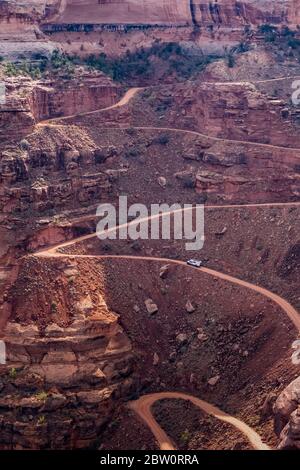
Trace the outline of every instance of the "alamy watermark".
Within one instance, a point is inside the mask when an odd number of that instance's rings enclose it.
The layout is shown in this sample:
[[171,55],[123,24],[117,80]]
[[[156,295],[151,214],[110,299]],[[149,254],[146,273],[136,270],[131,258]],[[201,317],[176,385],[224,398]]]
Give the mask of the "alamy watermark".
[[6,346],[4,341],[2,340],[0,340],[0,365],[5,365],[6,363]]
[[0,81],[0,105],[6,103],[6,88],[5,83]]
[[292,84],[292,88],[294,91],[292,94],[292,101],[293,105],[297,106],[300,105],[300,80],[295,80]]
[[143,204],[138,203],[128,206],[127,196],[120,196],[119,201],[118,208],[109,203],[100,205],[97,209],[96,215],[101,218],[97,225],[96,233],[98,238],[102,240],[149,240],[189,240],[185,245],[186,251],[193,251],[202,250],[204,243],[204,206],[200,205],[184,204],[185,205],[175,204],[171,205],[165,204],[152,204],[150,210]]

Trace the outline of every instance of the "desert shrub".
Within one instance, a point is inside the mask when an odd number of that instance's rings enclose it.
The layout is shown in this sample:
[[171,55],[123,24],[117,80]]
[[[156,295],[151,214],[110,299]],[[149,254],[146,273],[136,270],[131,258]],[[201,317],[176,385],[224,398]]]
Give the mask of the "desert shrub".
[[123,57],[115,58],[110,58],[103,53],[98,56],[92,55],[87,58],[84,62],[89,66],[98,69],[110,76],[115,80],[121,82],[140,77],[149,78],[154,74],[154,60],[160,60],[167,64],[169,71],[166,73],[175,73],[180,76],[187,78],[204,69],[212,60],[216,60],[220,56],[189,54],[182,48],[180,44],[172,42],[166,43],[155,41],[152,46],[146,49],[143,47],[134,52],[127,51]]
[[259,33],[263,34],[264,36],[265,42],[269,43],[270,42],[275,42],[275,41],[277,37],[278,31],[276,27],[272,25],[268,24],[263,24],[265,25],[261,25],[258,29]]
[[29,76],[34,79],[39,79],[41,76],[41,71],[39,67],[39,64],[31,63],[29,60],[18,63],[6,62],[4,62],[4,71],[5,75],[10,77],[13,76]]
[[129,127],[131,128],[127,128],[125,131],[127,135],[132,136],[136,135],[137,132],[135,128]]
[[281,32],[281,35],[284,37],[295,37],[295,32],[291,30],[290,29],[288,26],[284,26]]
[[300,48],[300,39],[294,38],[295,37],[288,39],[288,46],[292,48],[292,49],[296,49]]
[[37,425],[38,423],[38,425],[42,425],[46,424],[46,417],[43,415],[42,415],[38,417]]
[[250,44],[249,44],[246,42],[240,42],[237,46],[232,48],[231,51],[236,54],[240,54],[248,52],[251,48]]
[[47,392],[43,391],[39,392],[35,395],[37,399],[41,401],[45,401],[46,400],[48,396]]
[[300,173],[300,164],[296,164],[294,167],[294,169],[296,173]]
[[189,431],[188,430],[184,430],[186,431],[183,431],[180,437],[180,442],[181,440],[182,444],[187,445],[189,442],[191,438],[191,435]]
[[140,154],[140,150],[137,148],[129,148],[125,153],[125,157],[128,158],[135,158],[139,156]]
[[183,187],[187,189],[194,189],[195,187],[196,182],[194,178],[186,176],[182,181],[183,183]]
[[15,379],[17,376],[17,372],[16,368],[12,367],[9,371],[9,376],[11,379]]
[[152,143],[154,144],[167,145],[169,143],[170,139],[168,135],[166,134],[161,134],[153,139]]
[[229,68],[234,68],[236,61],[234,54],[232,52],[228,54],[227,59],[227,64]]
[[261,34],[266,34],[273,33],[277,31],[277,28],[275,26],[268,24],[264,24],[260,26],[259,29],[258,29]]
[[29,142],[25,139],[22,139],[19,145],[20,149],[25,151],[28,150],[29,150],[30,146]]

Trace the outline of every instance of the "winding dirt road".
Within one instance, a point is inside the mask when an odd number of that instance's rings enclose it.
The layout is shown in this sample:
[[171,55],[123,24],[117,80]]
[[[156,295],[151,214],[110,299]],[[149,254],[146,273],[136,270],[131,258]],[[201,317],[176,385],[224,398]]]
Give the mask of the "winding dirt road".
[[[221,138],[222,137],[215,137],[195,131],[183,129],[165,127],[145,126],[131,126],[132,129],[143,130],[148,130],[172,132],[183,133],[197,136],[202,138],[206,138],[218,142],[222,142],[232,144],[237,144],[261,148],[296,151],[300,151],[300,148],[296,148],[255,142]],[[125,106],[141,91],[145,89],[141,87],[135,87],[129,89],[121,99],[120,101],[108,107],[95,110],[51,119],[42,121],[36,124],[36,127],[52,126],[55,127],[62,121],[67,121],[67,120],[86,116],[104,112],[110,110],[119,108]],[[259,83],[281,80],[283,79],[269,79],[271,80],[260,81]],[[295,157],[300,159],[300,155]],[[125,129],[123,128],[115,128],[118,129]]]
[[224,412],[215,406],[196,397],[186,394],[178,392],[161,392],[142,396],[137,400],[130,403],[129,407],[138,414],[151,430],[158,443],[161,450],[176,450],[176,448],[172,442],[172,441],[159,425],[153,416],[151,409],[154,403],[160,400],[167,399],[180,399],[189,401],[204,412],[222,421],[235,427],[239,431],[245,435],[254,449],[257,450],[270,450],[269,446],[263,443],[260,436],[249,426],[240,420]]
[[[165,127],[151,127],[133,127],[134,129],[141,130],[149,130],[162,131],[171,132],[184,133],[198,136],[199,137],[206,138],[212,140],[216,142],[221,142],[233,144],[239,144],[241,145],[261,148],[285,150],[298,151],[300,152],[300,148],[287,147],[283,146],[279,146],[271,144],[257,143],[259,142],[244,141],[229,139],[214,137],[201,133],[197,131]],[[300,159],[300,155],[295,157]]]
[[[250,427],[242,421],[224,412],[215,406],[198,398],[187,394],[176,392],[164,392],[142,396],[137,400],[130,403],[130,408],[135,411],[151,430],[157,441],[161,450],[174,450],[175,446],[154,418],[151,409],[152,405],[157,401],[163,399],[173,399],[177,398],[189,401],[206,413],[218,419],[231,425],[244,434],[255,450],[269,450],[269,447],[263,443],[259,435]],[[187,265],[184,261],[175,260],[164,258],[136,256],[115,255],[86,255],[68,254],[60,253],[58,250],[74,245],[74,244],[88,239],[95,238],[98,234],[90,234],[72,240],[40,251],[30,256],[36,256],[46,258],[58,257],[76,259],[84,258],[97,259],[119,259],[151,261],[162,263],[174,264],[183,266],[187,269],[193,269],[195,274],[204,273],[256,292],[268,298],[280,306],[293,323],[299,333],[300,331],[300,317],[296,309],[288,302],[276,294],[264,288],[223,273],[204,267],[197,269]],[[288,206],[300,205],[300,203],[280,203],[278,204],[249,204],[245,207],[259,207]],[[131,221],[131,222],[118,226],[118,228],[140,223],[143,221],[161,217],[162,213],[151,217]],[[238,206],[230,205],[228,206],[219,206],[218,208],[229,208],[244,207],[246,206]],[[163,215],[172,214],[179,211],[179,210],[166,213]],[[99,233],[106,233],[116,229],[114,228]],[[180,210],[181,211],[192,209],[189,208]],[[211,209],[217,206],[210,206]]]
[[131,100],[139,91],[143,90],[143,88],[134,87],[136,88],[130,88],[118,102],[114,104],[107,107],[91,111],[79,113],[72,115],[58,117],[41,121],[35,125],[37,127],[41,127],[48,126],[58,121],[64,121],[75,118],[80,117],[91,115],[102,112],[115,109],[127,105]]
[[[156,401],[163,399],[180,399],[189,401],[206,413],[233,426],[247,437],[253,448],[257,450],[269,450],[268,446],[264,444],[258,434],[244,422],[224,412],[215,406],[196,397],[187,394],[176,392],[165,392],[142,396],[137,400],[130,403],[130,408],[135,411],[150,428],[162,450],[174,450],[175,447],[171,440],[159,425],[153,416],[151,408]],[[293,323],[299,333],[300,331],[300,317],[296,309],[283,298],[264,288],[223,273],[204,267],[197,270],[182,261],[164,258],[108,255],[103,256],[89,255],[66,254],[58,251],[76,243],[96,237],[98,234],[89,234],[61,244],[56,246],[41,250],[30,256],[34,256],[50,258],[55,257],[73,258],[124,259],[162,262],[184,266],[188,269],[194,269],[194,273],[204,273],[256,292],[264,296],[279,305]],[[224,139],[207,136],[198,132],[179,129],[154,127],[136,127],[136,129],[188,133],[218,141],[269,148],[278,149],[300,150],[266,144]],[[45,126],[52,122],[66,120],[70,118],[83,116],[113,109],[126,105],[142,88],[131,88],[118,103],[103,109],[66,117],[52,119],[38,124],[40,126]],[[223,209],[251,207],[298,206],[300,203],[279,203],[277,204],[260,204],[213,206],[207,206],[206,209]],[[142,219],[137,219],[116,228],[120,228],[161,217],[162,213]],[[177,211],[171,211],[163,215],[170,215],[183,210],[192,210],[188,208]],[[283,78],[266,80],[270,81],[283,80]],[[102,232],[107,233],[115,228]]]
[[[180,212],[192,211],[194,207],[188,207],[157,214],[142,218],[141,217],[113,228],[96,233],[85,235],[49,248],[43,249],[30,256],[47,257],[90,258],[106,259],[125,259],[149,261],[156,261],[166,263],[171,263],[184,266],[189,269],[196,269],[187,265],[184,261],[166,258],[123,255],[92,255],[66,254],[58,251],[64,248],[69,247],[77,243],[91,239],[101,235],[108,234],[122,228],[136,225],[153,220],[162,218],[164,216],[170,216]],[[201,266],[196,272],[201,272],[218,278],[254,291],[268,298],[280,306],[293,323],[299,333],[300,331],[300,316],[295,308],[288,302],[276,294],[262,287],[215,270]],[[216,209],[214,208],[230,209],[240,207],[273,207],[277,206],[284,207],[299,206],[300,202],[298,203],[258,204],[217,206],[208,206],[204,209]]]

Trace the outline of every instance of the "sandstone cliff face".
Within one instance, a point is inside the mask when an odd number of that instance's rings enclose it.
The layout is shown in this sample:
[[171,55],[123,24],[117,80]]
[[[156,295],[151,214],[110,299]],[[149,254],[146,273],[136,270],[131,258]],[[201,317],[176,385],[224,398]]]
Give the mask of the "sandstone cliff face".
[[194,23],[198,25],[215,25],[219,27],[229,27],[242,26],[247,24],[256,25],[264,23],[269,23],[280,24],[284,22],[295,24],[299,23],[299,2],[296,0],[280,0],[282,1],[266,0],[261,1],[253,0],[247,0],[239,2],[231,0],[226,0],[206,2],[200,2],[197,0],[192,0],[191,7],[193,14]]
[[[0,449],[73,448],[88,447],[96,441],[103,426],[108,422],[119,399],[127,396],[135,390],[134,372],[136,358],[132,351],[131,343],[118,322],[118,316],[108,308],[101,292],[103,273],[97,265],[69,260],[54,261],[29,259],[21,266],[17,283],[12,316],[6,326],[3,337],[7,347],[7,367],[0,366],[0,405],[1,411],[0,430]],[[54,422],[59,423],[59,429],[55,427]],[[28,283],[28,275],[32,281]]]
[[[250,82],[228,83],[205,83],[194,81],[187,84],[166,87],[151,95],[147,104],[147,99],[143,109],[137,108],[134,115],[136,125],[142,122],[162,127],[169,127],[197,131],[204,134],[221,139],[229,139],[242,142],[253,142],[298,148],[298,133],[297,124],[293,122],[291,109],[285,105],[284,101],[276,98],[267,96],[260,92],[256,86]],[[163,113],[153,113],[156,105],[159,110],[159,103],[165,103]]]
[[[35,225],[36,217],[40,218],[42,214],[47,214],[55,209],[60,211],[92,204],[108,195],[112,187],[112,178],[98,165],[114,154],[114,148],[98,145],[84,130],[71,126],[42,126],[35,129],[36,123],[42,119],[106,107],[117,101],[122,90],[103,77],[92,74],[88,77],[82,76],[69,81],[59,80],[35,82],[28,78],[16,77],[6,80],[7,99],[5,104],[0,106],[0,194],[1,228],[0,257],[3,265],[8,266],[13,262],[19,247],[27,245],[26,239]],[[39,228],[43,233],[42,238],[35,243],[40,247],[41,239],[50,243],[74,236],[73,230],[55,227],[49,228],[42,224]],[[10,276],[6,270],[3,274],[3,282]],[[25,229],[24,222],[30,212],[30,216]]]
[[22,39],[36,39],[35,30],[37,33],[38,29],[33,26],[37,24],[45,14],[44,3],[40,0],[33,0],[26,2],[10,1],[0,0],[0,39],[11,38],[13,37],[20,38],[19,34],[23,34]]
[[221,27],[235,27],[247,24],[277,23],[288,22],[296,25],[299,21],[299,2],[295,0],[284,0],[278,1],[266,0],[262,1],[248,0],[237,2],[233,0],[225,0],[201,2],[197,0],[133,0],[127,1],[121,0],[117,2],[110,0],[66,0],[58,3],[56,7],[56,13],[53,18],[55,23],[68,24],[106,24],[168,24],[204,26],[211,25]]
[[67,0],[60,2],[58,9],[58,13],[55,17],[55,22],[67,24],[73,23],[78,24],[119,24],[117,23],[128,24],[188,24],[191,18],[190,13],[190,0],[164,0],[160,1],[154,0],[132,0],[128,1],[122,0],[115,1],[109,0]]
[[110,80],[100,75],[90,76],[83,74],[80,78],[76,77],[74,80],[70,80],[63,82],[55,81],[38,84],[33,89],[30,100],[30,105],[33,114],[37,122],[43,120],[61,116],[77,114],[92,111],[110,106],[117,102],[122,93],[122,87],[112,84]]
[[8,142],[20,138],[28,133],[33,129],[34,121],[34,117],[31,111],[29,101],[30,92],[32,88],[32,83],[30,79],[23,77],[17,79],[13,78],[5,81],[6,95],[5,103],[0,105],[0,148]]
[[246,0],[239,2],[232,0],[225,0],[201,2],[197,0],[132,0],[128,1],[122,0],[64,0],[49,0],[45,3],[40,0],[32,0],[25,3],[0,1],[0,21],[2,25],[2,34],[12,34],[17,32],[17,27],[28,33],[33,33],[34,29],[29,26],[43,21],[61,24],[115,24],[190,25],[205,26],[209,25],[221,27],[240,27],[246,24],[279,23],[286,22],[297,26],[300,16],[299,0],[282,0],[278,1],[268,0],[259,1],[255,0]]
[[113,84],[111,80],[100,73],[96,73],[88,74],[82,71],[72,78],[66,79],[62,79],[59,77],[47,80],[34,81],[26,77],[14,77],[5,79],[6,91],[6,102],[0,105],[0,147],[6,142],[16,139],[21,139],[23,135],[29,134],[33,129],[33,125],[39,121],[65,115],[70,115],[102,108],[108,107],[117,102],[123,92],[122,87]]

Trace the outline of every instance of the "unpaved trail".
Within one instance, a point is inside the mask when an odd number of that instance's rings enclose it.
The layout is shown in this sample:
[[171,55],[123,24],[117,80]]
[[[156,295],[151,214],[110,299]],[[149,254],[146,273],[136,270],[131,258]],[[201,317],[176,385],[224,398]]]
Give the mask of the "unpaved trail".
[[296,158],[300,158],[300,148],[296,148],[283,146],[274,145],[248,141],[242,141],[238,140],[221,138],[215,137],[195,131],[174,128],[164,127],[158,127],[146,126],[148,127],[142,126],[144,127],[132,127],[133,129],[142,130],[149,130],[170,132],[183,133],[194,135],[203,138],[209,139],[216,142],[221,142],[225,143],[245,145],[245,146],[262,148],[283,150],[297,151],[299,152],[299,156],[295,156]]
[[[118,255],[91,255],[67,254],[57,251],[83,241],[91,239],[101,235],[108,234],[118,229],[136,225],[169,215],[173,215],[179,212],[184,212],[194,210],[193,206],[186,208],[182,208],[172,211],[165,212],[142,218],[138,218],[134,220],[110,229],[104,231],[83,236],[77,238],[46,249],[41,250],[30,256],[47,257],[87,258],[110,259],[124,259],[165,262],[176,264],[185,266],[190,269],[196,269],[187,265],[184,261],[166,258],[142,256]],[[288,302],[276,294],[262,287],[215,270],[206,267],[197,268],[195,272],[201,272],[221,279],[254,291],[268,298],[280,306],[293,323],[299,333],[300,331],[300,317],[296,309]],[[300,205],[300,203],[281,203],[280,206],[291,206]],[[274,204],[264,204],[263,207],[274,207]],[[257,207],[261,205],[251,204],[245,207]],[[229,205],[225,207],[230,208],[237,207]],[[224,206],[218,206],[223,208]]]
[[263,443],[261,437],[250,427],[242,421],[224,412],[215,406],[194,396],[178,392],[163,392],[159,393],[155,393],[142,396],[138,400],[130,402],[129,407],[138,414],[151,430],[157,441],[161,450],[176,450],[176,449],[172,441],[156,421],[152,413],[151,409],[154,403],[160,400],[167,399],[180,399],[189,401],[206,413],[222,421],[235,427],[239,431],[245,435],[254,449],[259,450],[270,450],[269,446]]
[[[224,209],[254,208],[275,207],[295,207],[300,206],[300,202],[281,203],[280,202],[276,203],[259,203],[257,204],[253,203],[249,204],[245,204],[217,205],[205,205],[205,210]],[[98,209],[99,204],[94,204],[85,208],[87,212],[94,211],[94,214],[84,215],[79,215],[69,219],[71,224],[76,223],[94,220],[97,218],[96,213],[97,207]],[[56,216],[64,216],[68,215],[68,216],[72,217],[72,211],[66,211]],[[91,234],[86,237],[93,237],[95,234]],[[73,244],[73,240],[69,243]]]
[[[151,406],[158,400],[165,398],[178,398],[191,401],[192,403],[203,411],[220,420],[232,425],[246,436],[255,450],[269,450],[269,447],[263,443],[256,431],[243,422],[219,409],[215,406],[196,397],[176,392],[165,392],[156,394],[142,396],[139,400],[131,403],[131,407],[144,421],[148,425],[158,442],[161,450],[174,450],[175,448],[171,440],[155,420],[151,412]],[[139,260],[180,265],[188,269],[193,269],[195,274],[204,273],[254,291],[266,297],[280,306],[293,323],[299,333],[300,331],[300,318],[298,313],[295,308],[284,299],[270,291],[254,284],[247,282],[226,274],[204,267],[198,269],[187,265],[184,261],[175,260],[166,258],[118,255],[98,255],[83,255],[58,253],[58,250],[71,245],[77,242],[89,239],[98,236],[95,234],[91,234],[61,244],[57,246],[40,251],[30,256],[35,256],[47,258],[56,258],[54,257],[77,259],[83,258],[88,259],[110,259],[119,260],[121,259],[139,261]],[[139,223],[145,220],[162,217],[162,213],[157,215],[138,220],[134,220],[117,228]],[[191,208],[174,211],[170,211],[169,214],[186,210],[191,210]],[[282,204],[279,205],[289,206],[295,204]],[[264,204],[264,206],[275,206],[272,204]],[[108,230],[101,233],[106,233],[116,228]],[[253,203],[249,207],[257,207]]]
[[[175,448],[171,440],[159,425],[152,415],[151,408],[156,401],[163,399],[181,399],[189,401],[206,413],[233,426],[245,435],[255,450],[269,450],[268,446],[263,443],[256,431],[240,420],[224,412],[215,406],[196,397],[178,392],[164,392],[143,396],[130,404],[131,408],[140,416],[149,427],[157,440],[162,450],[174,450]],[[299,333],[300,331],[300,318],[298,312],[286,300],[264,288],[223,273],[204,267],[197,269],[187,265],[184,261],[156,257],[105,255],[106,256],[68,254],[60,253],[58,250],[97,236],[97,234],[90,234],[61,244],[57,246],[42,250],[29,256],[34,256],[50,258],[60,257],[65,258],[118,259],[153,261],[181,265],[188,269],[194,269],[194,273],[204,273],[256,292],[264,296],[279,305],[293,323]],[[192,131],[164,127],[136,127],[136,129],[188,133],[220,142],[238,143],[246,145],[272,149],[285,149],[298,151],[299,149],[276,146],[269,144],[265,144],[225,139],[207,136],[196,131]],[[52,122],[66,120],[70,118],[92,114],[124,106],[139,92],[142,88],[131,88],[118,103],[106,108],[76,115],[53,119],[39,123],[39,126],[47,125]],[[220,206],[210,206],[206,208],[220,208],[225,209],[241,207],[259,207],[288,206],[300,205],[300,203],[288,203],[270,204],[261,204],[236,205]],[[135,220],[117,227],[118,228],[124,227],[163,216],[159,214],[135,221]],[[188,208],[162,214],[166,215],[185,210],[192,210]],[[271,79],[275,81],[280,79]]]
[[121,259],[140,261],[155,261],[163,263],[174,264],[184,266],[189,269],[192,269],[197,272],[205,273],[212,276],[246,288],[256,292],[268,298],[279,306],[285,313],[293,323],[299,333],[300,333],[300,316],[297,310],[287,301],[278,295],[264,288],[254,284],[209,268],[202,267],[200,268],[196,268],[187,265],[187,263],[183,261],[166,258],[144,256],[124,255],[94,255],[70,254],[58,253],[55,249],[39,252],[34,255],[36,256],[49,258],[54,257],[62,257],[76,259],[84,258],[89,259],[112,259],[116,260]]
[[73,115],[63,116],[41,121],[35,125],[38,127],[48,126],[56,122],[64,121],[75,118],[80,117],[91,115],[102,112],[115,109],[127,105],[130,101],[137,93],[144,88],[140,88],[136,87],[134,88],[130,88],[121,99],[116,103],[110,106],[91,111],[79,113]]
[[283,77],[280,77],[271,79],[249,80],[232,81],[224,82],[204,82],[205,85],[210,84],[214,84],[218,86],[226,85],[231,84],[235,85],[239,85],[247,83],[252,84],[260,84],[276,82],[280,81],[295,80],[293,81],[300,79],[300,76],[287,76]]
[[[300,206],[300,202],[293,202],[289,203],[267,203],[253,204],[255,203],[248,204],[206,205],[204,207],[205,210],[225,209],[226,210],[234,209],[253,208],[257,208],[290,207],[296,207]],[[48,254],[54,255],[57,250],[71,246],[79,242],[85,241],[97,237],[97,232],[92,234],[84,235],[74,239],[46,248],[37,251],[35,255],[44,256]],[[100,232],[98,235],[100,235],[104,233],[108,234],[113,231],[117,229],[128,227],[135,224],[144,222],[163,217],[161,214],[151,216],[134,220],[112,228],[104,232]],[[193,208],[187,207],[189,208],[182,208],[174,211],[164,212],[163,216],[172,215],[181,212],[189,211],[195,209]],[[93,220],[97,218],[97,214],[93,215],[90,215],[78,217],[75,221],[84,221]]]
[[[166,127],[146,126],[131,126],[132,129],[143,130],[148,130],[183,133],[197,136],[203,138],[209,139],[216,142],[221,142],[233,144],[238,144],[253,147],[272,149],[298,151],[300,152],[300,148],[296,148],[255,142],[223,138],[221,137],[215,137],[195,131],[190,130]],[[125,106],[141,91],[147,88],[135,87],[129,89],[121,99],[115,104],[105,108],[101,108],[97,110],[89,111],[67,116],[64,116],[41,121],[35,125],[38,127],[51,126],[55,127],[60,124],[61,121],[67,121],[67,120],[86,116],[104,112],[110,110],[119,108]],[[270,79],[270,81],[284,80],[282,79]],[[125,129],[117,127],[116,129]],[[266,80],[265,80],[259,83],[268,81]],[[296,158],[300,158],[300,154],[299,157],[297,155]],[[222,85],[220,81],[219,85]]]

